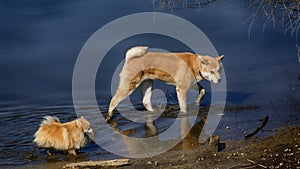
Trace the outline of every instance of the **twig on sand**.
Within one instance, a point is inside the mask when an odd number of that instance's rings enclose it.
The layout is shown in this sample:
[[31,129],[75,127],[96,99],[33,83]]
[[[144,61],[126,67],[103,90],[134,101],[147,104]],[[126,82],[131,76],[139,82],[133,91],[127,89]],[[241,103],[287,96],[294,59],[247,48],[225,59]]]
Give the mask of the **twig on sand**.
[[263,168],[268,168],[268,167],[261,164],[255,162],[255,161],[248,159],[246,160],[248,161],[259,166]]
[[235,169],[240,168],[238,169],[245,168],[251,167],[251,164],[237,164],[232,166],[231,166],[228,168],[226,169]]
[[88,161],[73,163],[66,164],[63,168],[70,168],[87,167],[97,167],[95,166],[104,167],[116,167],[120,166],[129,165],[129,159],[117,159],[115,160],[98,161]]
[[267,114],[267,117],[266,115],[262,121],[260,126],[256,128],[257,129],[252,132],[244,136],[244,139],[248,139],[255,135],[257,133],[265,126],[268,121],[269,118]]

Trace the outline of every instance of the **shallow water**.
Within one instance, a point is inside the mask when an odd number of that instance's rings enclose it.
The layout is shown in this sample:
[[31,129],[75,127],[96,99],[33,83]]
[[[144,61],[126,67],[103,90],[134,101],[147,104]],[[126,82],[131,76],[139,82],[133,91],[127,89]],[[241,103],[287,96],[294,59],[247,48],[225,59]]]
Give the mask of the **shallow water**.
[[[44,151],[34,149],[33,135],[44,115],[55,115],[63,122],[72,120],[76,118],[72,100],[72,74],[76,59],[83,45],[92,34],[107,23],[122,16],[138,12],[154,11],[152,4],[147,1],[69,1],[41,1],[29,0],[23,1],[9,0],[0,2],[0,75],[1,79],[0,90],[0,123],[2,136],[0,140],[0,166],[47,162],[63,160],[70,161],[75,160],[59,153],[49,159]],[[202,9],[176,9],[171,12],[176,15],[185,19],[194,24],[206,34],[220,54],[225,54],[223,65],[226,72],[227,88],[227,108],[215,134],[220,135],[222,139],[238,139],[243,138],[244,134],[253,130],[260,124],[259,120],[268,115],[270,119],[263,131],[256,136],[271,135],[271,131],[279,127],[300,124],[299,85],[298,74],[300,70],[300,65],[297,61],[296,44],[295,38],[284,35],[279,25],[274,29],[269,24],[262,33],[263,19],[258,19],[253,26],[250,40],[248,36],[248,29],[249,23],[241,24],[254,12],[254,8],[246,10],[247,4],[232,0],[224,2],[220,1],[213,3]],[[114,46],[105,57],[99,68],[96,81],[96,93],[99,107],[105,113],[111,97],[111,81],[114,71],[123,59],[126,49],[131,46],[144,44],[154,48],[159,48],[171,51],[190,51],[187,47],[174,39],[159,35],[147,34],[128,38]],[[117,123],[120,129],[136,137],[142,137],[156,135],[146,130],[144,124],[132,123],[116,114]],[[104,159],[116,157],[95,144],[90,143],[87,147],[81,150],[80,159]],[[172,123],[177,115],[177,110],[172,110],[154,122],[158,133],[165,131]],[[158,83],[157,86],[168,90],[168,104],[177,104],[176,95],[173,87]],[[192,136],[188,137],[191,145],[195,143],[201,128],[200,118],[192,131]],[[208,82],[202,82],[208,92],[202,103],[202,108],[210,105],[210,87]],[[141,108],[139,91],[136,91],[130,98],[137,108]],[[126,109],[126,104],[121,104],[119,109]],[[186,149],[190,146],[181,146]]]

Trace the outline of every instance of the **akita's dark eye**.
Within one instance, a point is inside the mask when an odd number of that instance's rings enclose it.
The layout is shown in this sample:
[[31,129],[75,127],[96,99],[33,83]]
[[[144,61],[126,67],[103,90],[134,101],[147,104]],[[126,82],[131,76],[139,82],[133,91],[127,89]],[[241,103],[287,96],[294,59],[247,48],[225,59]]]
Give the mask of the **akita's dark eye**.
[[210,71],[211,74],[214,74],[214,71]]

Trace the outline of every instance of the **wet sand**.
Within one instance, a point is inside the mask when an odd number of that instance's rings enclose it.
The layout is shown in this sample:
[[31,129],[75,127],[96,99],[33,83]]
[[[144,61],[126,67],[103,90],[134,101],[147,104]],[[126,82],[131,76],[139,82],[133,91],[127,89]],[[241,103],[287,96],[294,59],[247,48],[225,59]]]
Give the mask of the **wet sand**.
[[229,168],[266,168],[300,168],[300,146],[299,142],[300,138],[300,126],[294,126],[280,131],[266,138],[260,139],[256,139],[232,141],[224,141],[226,148],[220,152],[215,152],[209,148],[208,143],[188,151],[171,151],[151,158],[141,159],[136,159],[132,160],[132,165],[123,168],[150,168],[154,167],[161,168]]
[[[130,165],[121,167],[120,168],[128,169],[137,168],[213,168],[225,168],[235,169],[242,168],[300,168],[300,126],[294,126],[282,129],[279,129],[271,135],[265,138],[260,138],[254,137],[247,140],[231,140],[223,141],[221,137],[220,143],[227,145],[222,151],[218,152],[217,153],[215,148],[210,148],[208,141],[203,144],[196,145],[193,139],[198,139],[193,135],[188,135],[186,140],[185,139],[172,150],[157,156],[140,159],[130,159]],[[63,167],[69,162],[63,161],[65,162],[55,162],[51,163],[49,162],[41,164],[20,166],[14,168],[23,168],[28,169],[37,168],[41,169],[48,168],[58,169]],[[80,161],[74,158],[73,162]]]

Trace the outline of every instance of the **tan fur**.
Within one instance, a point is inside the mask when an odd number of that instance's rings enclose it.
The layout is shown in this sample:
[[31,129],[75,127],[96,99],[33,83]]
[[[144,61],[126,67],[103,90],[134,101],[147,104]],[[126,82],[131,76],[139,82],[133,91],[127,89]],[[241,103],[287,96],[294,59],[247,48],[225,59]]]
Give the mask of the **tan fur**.
[[[117,104],[130,94],[139,86],[143,95],[143,103],[146,109],[150,111],[153,111],[150,100],[151,100],[152,80],[160,80],[172,85],[176,86],[177,95],[180,107],[181,113],[186,113],[186,95],[188,90],[191,86],[204,79],[208,80],[214,83],[218,83],[221,81],[220,76],[222,68],[221,61],[224,56],[219,56],[215,58],[208,56],[203,56],[196,54],[186,52],[182,53],[151,52],[147,52],[148,47],[138,46],[139,47],[134,47],[128,50],[126,54],[126,61],[120,74],[120,82],[115,94],[110,103],[108,114],[106,120],[110,120],[113,114],[113,111]],[[200,102],[206,91],[200,86],[200,93],[199,97],[196,101],[196,104]]]
[[126,60],[129,60],[133,58],[133,57],[137,57],[142,56],[145,54],[146,54],[148,47],[142,46],[138,46],[140,47],[134,47],[130,49],[126,52]]
[[88,131],[90,128],[90,123],[83,117],[81,117],[77,119],[70,122],[62,123],[60,123],[57,117],[47,116],[45,116],[43,121],[41,122],[40,127],[36,133],[34,135],[35,139],[32,141],[34,142],[39,146],[37,147],[49,148],[53,148],[59,150],[67,150],[71,154],[76,155],[75,149],[78,149],[84,147],[86,143],[86,139],[84,136],[84,132]]

